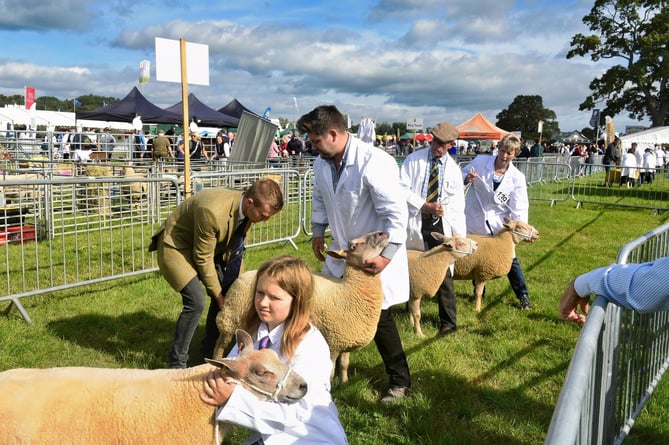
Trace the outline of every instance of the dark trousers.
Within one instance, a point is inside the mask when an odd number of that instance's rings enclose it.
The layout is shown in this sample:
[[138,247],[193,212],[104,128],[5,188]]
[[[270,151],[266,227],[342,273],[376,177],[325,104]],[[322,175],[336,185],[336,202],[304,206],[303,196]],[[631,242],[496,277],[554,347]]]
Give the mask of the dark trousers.
[[392,314],[390,308],[382,310],[375,335],[374,341],[384,363],[385,369],[389,377],[389,383],[391,388],[396,387],[410,387],[411,383],[410,374],[407,360],[402,346],[401,339]]
[[[454,281],[449,267],[445,273],[444,278],[436,294],[438,305],[440,324],[440,328],[449,327],[456,327],[457,323],[456,298],[454,287]],[[433,232],[443,233],[443,227],[441,222],[433,225],[431,216],[424,216],[421,231],[425,245],[426,250],[431,249],[441,243],[429,234]]]
[[199,279],[195,277],[180,291],[183,306],[182,311],[177,321],[173,343],[168,358],[168,368],[186,368],[188,365],[189,349],[192,338],[196,330],[206,302],[206,296],[202,285]]
[[513,258],[511,268],[507,275],[510,284],[515,294],[519,298],[523,295],[529,295],[526,284],[525,278],[519,262],[517,258]]

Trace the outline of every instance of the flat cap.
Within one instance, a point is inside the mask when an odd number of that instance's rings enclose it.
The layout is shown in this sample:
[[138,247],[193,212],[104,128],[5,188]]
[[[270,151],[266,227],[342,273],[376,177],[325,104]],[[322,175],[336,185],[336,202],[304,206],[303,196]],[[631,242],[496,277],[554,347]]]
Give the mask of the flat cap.
[[459,132],[457,128],[453,125],[447,122],[442,122],[432,128],[431,133],[434,137],[440,141],[444,142],[455,141],[459,136]]

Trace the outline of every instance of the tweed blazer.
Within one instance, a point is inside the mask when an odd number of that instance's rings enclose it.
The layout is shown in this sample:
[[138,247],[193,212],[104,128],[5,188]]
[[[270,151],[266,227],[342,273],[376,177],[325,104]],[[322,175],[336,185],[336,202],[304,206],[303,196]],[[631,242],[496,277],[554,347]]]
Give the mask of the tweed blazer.
[[161,272],[165,278],[176,291],[181,291],[196,275],[201,280],[210,296],[217,296],[222,290],[215,267],[214,258],[228,255],[231,247],[232,236],[240,220],[240,203],[245,192],[218,187],[197,193],[179,205],[153,235],[149,251],[158,250],[159,256],[166,260],[161,267]]

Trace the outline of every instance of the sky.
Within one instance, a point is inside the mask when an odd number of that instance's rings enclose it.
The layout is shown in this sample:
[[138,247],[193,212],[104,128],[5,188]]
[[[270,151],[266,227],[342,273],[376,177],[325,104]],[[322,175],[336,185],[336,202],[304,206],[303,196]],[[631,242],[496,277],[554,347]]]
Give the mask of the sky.
[[[497,114],[508,107],[517,95],[541,95],[544,107],[555,111],[562,132],[588,128],[591,112],[577,109],[589,94],[589,81],[602,74],[614,61],[594,63],[588,58],[565,59],[573,35],[591,33],[582,22],[595,0],[302,0],[187,0],[0,0],[0,95],[23,95],[25,85],[36,88],[36,97],[53,96],[63,100],[89,94],[122,98],[135,86],[154,104],[165,108],[182,101],[181,83],[155,80],[155,37],[208,45],[209,58],[209,85],[188,85],[188,91],[213,108],[219,109],[235,98],[260,115],[270,106],[272,118],[284,117],[292,121],[321,104],[334,104],[356,124],[364,117],[390,123],[421,119],[427,128],[445,120],[458,125],[479,112],[495,124]],[[151,61],[151,81],[139,85],[139,63],[145,59]],[[650,125],[621,115],[613,117],[617,130],[624,131],[625,125]]]

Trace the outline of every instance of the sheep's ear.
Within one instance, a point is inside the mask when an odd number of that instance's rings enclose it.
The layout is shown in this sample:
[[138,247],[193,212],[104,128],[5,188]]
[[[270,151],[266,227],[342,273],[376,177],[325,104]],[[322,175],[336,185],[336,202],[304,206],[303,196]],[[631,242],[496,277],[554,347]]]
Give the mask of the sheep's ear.
[[236,356],[232,358],[224,358],[219,360],[209,359],[205,359],[206,362],[221,369],[221,373],[224,375],[229,375],[235,377],[239,377],[243,375],[244,371],[244,361],[236,360]]
[[343,250],[334,251],[330,250],[326,251],[326,254],[334,258],[339,259],[343,259],[345,260],[347,256],[347,252]]
[[253,340],[249,333],[241,329],[236,329],[236,339],[239,351],[242,352],[247,346],[253,350]]

